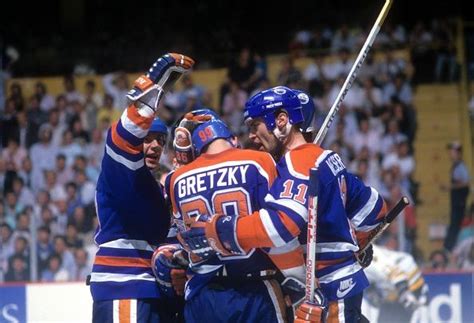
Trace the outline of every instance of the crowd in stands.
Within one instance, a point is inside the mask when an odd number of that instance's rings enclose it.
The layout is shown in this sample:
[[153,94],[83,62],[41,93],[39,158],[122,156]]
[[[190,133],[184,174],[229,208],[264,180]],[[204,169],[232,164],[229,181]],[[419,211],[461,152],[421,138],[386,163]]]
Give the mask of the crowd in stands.
[[[90,269],[95,247],[93,239],[97,223],[94,204],[95,185],[100,171],[106,132],[111,123],[118,118],[126,106],[125,95],[130,81],[125,74],[111,73],[102,77],[105,93],[99,93],[93,80],[88,81],[84,93],[76,90],[74,76],[64,76],[64,92],[56,96],[50,95],[44,83],[38,82],[32,97],[24,97],[21,86],[14,82],[10,83],[1,116],[0,203],[0,281],[30,281],[30,266],[37,265],[38,281],[85,280]],[[439,32],[418,26],[410,32],[401,26],[387,26],[383,28],[346,98],[322,146],[339,153],[349,169],[379,191],[391,207],[404,195],[409,196],[411,204],[405,211],[405,249],[429,264],[442,264],[447,254],[422,255],[416,245],[417,231],[416,206],[420,201],[413,176],[416,165],[413,144],[417,131],[416,114],[413,105],[413,76],[417,75],[415,63],[395,55],[397,49],[409,48],[415,61],[423,42],[433,42]],[[269,79],[266,58],[245,47],[229,66],[227,78],[220,88],[217,110],[240,139],[243,146],[247,148],[246,129],[242,122],[242,113],[246,100],[257,91],[278,84],[308,91],[317,108],[315,124],[320,125],[339,91],[353,63],[353,58],[364,39],[362,30],[350,28],[344,25],[337,29],[317,29],[313,31],[300,31],[290,43],[288,55],[281,59],[277,79]],[[194,82],[192,74],[182,78],[180,87],[169,92],[161,103],[160,116],[170,127],[182,113],[203,106],[211,106],[212,93],[203,86]],[[473,241],[460,241],[462,251],[455,251],[457,268],[473,268]],[[383,240],[397,242],[397,228],[395,224]],[[301,57],[311,57],[311,63],[299,69],[294,62]],[[439,65],[452,64],[444,45]],[[172,154],[169,150],[162,160],[163,165],[171,167]],[[30,257],[31,245],[36,246],[36,260]]]

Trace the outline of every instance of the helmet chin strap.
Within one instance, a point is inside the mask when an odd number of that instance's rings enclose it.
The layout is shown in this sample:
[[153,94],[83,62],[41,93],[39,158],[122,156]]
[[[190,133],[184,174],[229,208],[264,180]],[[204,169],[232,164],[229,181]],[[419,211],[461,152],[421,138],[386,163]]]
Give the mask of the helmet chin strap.
[[284,142],[290,133],[290,132],[292,125],[288,122],[287,122],[284,128],[281,131],[277,126],[273,129],[273,133],[279,141]]

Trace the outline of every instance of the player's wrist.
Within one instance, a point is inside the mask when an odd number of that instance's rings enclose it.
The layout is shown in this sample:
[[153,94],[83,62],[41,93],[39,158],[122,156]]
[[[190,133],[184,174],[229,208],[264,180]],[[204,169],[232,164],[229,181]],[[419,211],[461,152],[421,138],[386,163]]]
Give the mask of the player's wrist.
[[213,217],[211,221],[206,227],[206,237],[208,238],[210,246],[217,252],[223,256],[238,255],[242,255],[246,253],[244,249],[240,245],[236,237],[236,230],[238,215],[224,215],[218,214]]

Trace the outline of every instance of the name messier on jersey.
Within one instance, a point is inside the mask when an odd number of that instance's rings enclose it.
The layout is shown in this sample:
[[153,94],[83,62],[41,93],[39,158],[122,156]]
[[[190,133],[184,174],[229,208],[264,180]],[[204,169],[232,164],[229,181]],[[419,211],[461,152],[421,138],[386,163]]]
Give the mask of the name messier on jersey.
[[228,187],[234,185],[239,185],[246,184],[247,182],[246,174],[250,165],[242,165],[238,166],[231,166],[214,169],[190,175],[178,180],[175,186],[177,189],[179,198],[222,187]]
[[330,169],[334,176],[335,176],[341,171],[346,168],[342,160],[339,155],[335,154],[330,155],[325,162]]

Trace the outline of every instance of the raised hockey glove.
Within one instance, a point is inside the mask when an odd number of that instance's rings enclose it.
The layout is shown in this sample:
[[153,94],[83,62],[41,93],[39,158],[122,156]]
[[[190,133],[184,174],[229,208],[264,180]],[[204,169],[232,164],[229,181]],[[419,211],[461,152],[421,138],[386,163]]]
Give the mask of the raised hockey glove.
[[177,244],[169,244],[158,247],[153,254],[152,259],[152,269],[159,288],[163,294],[170,298],[184,295],[184,288],[186,281],[186,264],[183,259],[185,259],[181,252],[185,251]]
[[362,252],[357,254],[356,257],[359,263],[363,268],[367,268],[371,263],[373,259],[373,249],[372,245],[369,245],[369,246],[366,250]]
[[127,97],[130,103],[135,103],[138,109],[145,108],[151,109],[153,113],[155,112],[158,107],[159,102],[162,96],[177,80],[182,74],[189,72],[194,64],[194,60],[184,55],[175,53],[168,53],[157,59],[146,74],[142,75],[135,81],[132,89],[128,92]]
[[306,301],[303,303],[296,309],[294,323],[315,323],[326,322],[327,317],[328,313],[328,306],[327,301],[320,289],[315,289],[315,303],[310,303]]

